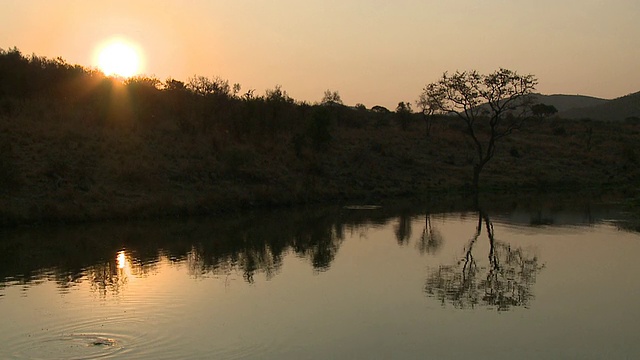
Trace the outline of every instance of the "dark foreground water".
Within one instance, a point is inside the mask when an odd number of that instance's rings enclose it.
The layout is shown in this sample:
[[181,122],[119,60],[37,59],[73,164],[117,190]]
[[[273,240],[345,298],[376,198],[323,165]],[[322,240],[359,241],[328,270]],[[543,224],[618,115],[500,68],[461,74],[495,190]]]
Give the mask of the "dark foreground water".
[[206,219],[12,230],[0,234],[0,358],[83,359],[106,358],[147,359],[528,359],[630,359],[640,357],[640,234],[621,220],[627,215],[615,206],[524,206],[514,204],[505,210],[488,211],[436,210],[425,207],[380,208],[354,207],[292,212],[264,212],[222,219]]

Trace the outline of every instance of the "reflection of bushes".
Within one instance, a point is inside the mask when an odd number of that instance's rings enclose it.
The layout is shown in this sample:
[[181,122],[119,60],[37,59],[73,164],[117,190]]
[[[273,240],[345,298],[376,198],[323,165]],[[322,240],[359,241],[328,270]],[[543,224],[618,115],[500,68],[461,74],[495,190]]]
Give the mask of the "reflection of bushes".
[[[379,210],[373,213],[358,211],[344,213],[334,208],[309,211],[284,211],[256,212],[243,217],[233,216],[220,217],[216,219],[197,219],[186,221],[175,221],[86,225],[61,228],[43,228],[24,229],[2,234],[3,240],[0,244],[0,287],[5,281],[27,283],[44,278],[53,278],[62,287],[72,286],[74,282],[86,275],[95,283],[97,290],[117,291],[121,281],[115,261],[117,254],[124,248],[136,274],[150,273],[162,258],[172,261],[186,261],[190,274],[195,277],[218,276],[240,273],[246,281],[253,282],[257,274],[263,274],[268,278],[276,275],[281,268],[284,257],[288,254],[294,254],[309,261],[315,271],[325,271],[330,267],[345,238],[345,228],[353,228],[372,223],[385,223],[390,215]],[[33,211],[60,211],[52,207]],[[48,269],[44,275],[41,269]],[[372,220],[371,215],[378,216]]]

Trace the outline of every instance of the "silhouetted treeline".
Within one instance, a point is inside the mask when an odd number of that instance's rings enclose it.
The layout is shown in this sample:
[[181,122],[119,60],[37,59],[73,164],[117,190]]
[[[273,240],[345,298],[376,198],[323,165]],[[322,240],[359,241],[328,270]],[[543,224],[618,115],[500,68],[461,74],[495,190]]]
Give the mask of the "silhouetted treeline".
[[[297,102],[279,85],[260,94],[218,77],[195,76],[185,81],[140,76],[127,79],[111,78],[96,70],[68,64],[63,60],[24,55],[15,49],[0,50],[0,226],[27,223],[194,215],[256,207],[285,206],[323,202],[355,201],[375,204],[386,198],[466,192],[471,184],[470,168],[476,155],[463,122],[451,116],[429,114],[417,103],[418,113],[414,113],[410,102],[399,102],[394,112],[382,106],[345,105],[337,91],[326,90],[318,103]],[[640,132],[637,124],[569,121],[543,117],[534,119],[496,148],[496,160],[487,165],[485,188],[515,192],[527,189],[635,188],[639,178],[637,145]],[[489,126],[479,129],[486,135]]]
[[380,105],[368,110],[361,104],[355,107],[344,106],[337,91],[327,91],[319,103],[311,104],[294,100],[279,85],[265,91],[265,95],[257,95],[253,89],[244,90],[240,84],[230,84],[228,80],[217,77],[194,76],[185,82],[170,78],[164,81],[151,77],[143,76],[121,79],[105,76],[101,71],[68,64],[63,58],[50,59],[34,55],[25,56],[18,49],[0,50],[0,97],[2,113],[11,113],[18,110],[24,100],[38,100],[52,103],[60,112],[72,105],[77,113],[78,108],[90,108],[84,120],[113,125],[154,126],[166,121],[174,122],[185,134],[206,133],[216,131],[228,132],[235,140],[240,142],[273,139],[284,133],[289,134],[297,151],[307,148],[318,151],[324,149],[332,138],[331,131],[335,126],[362,127],[368,124],[388,125],[395,121],[405,130],[408,126],[411,109],[403,106],[397,116]]
[[19,50],[15,48],[7,51],[0,49],[0,98],[27,99],[42,97],[54,98],[60,101],[66,101],[71,97],[83,95],[90,89],[96,89],[102,81],[107,80],[104,75],[96,71],[89,70],[77,65],[70,65],[61,58],[51,59],[34,55],[29,57],[23,56]]

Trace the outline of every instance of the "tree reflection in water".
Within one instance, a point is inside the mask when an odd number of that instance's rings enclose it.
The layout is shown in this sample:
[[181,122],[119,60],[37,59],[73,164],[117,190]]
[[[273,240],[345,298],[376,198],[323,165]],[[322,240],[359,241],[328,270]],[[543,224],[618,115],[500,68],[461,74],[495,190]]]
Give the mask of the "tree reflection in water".
[[[536,275],[544,267],[539,264],[536,256],[529,254],[524,250],[496,240],[493,225],[486,212],[479,210],[476,231],[466,247],[463,258],[455,264],[441,266],[436,270],[430,273],[426,281],[425,290],[428,296],[436,298],[444,305],[449,303],[458,308],[473,308],[477,306],[493,307],[500,311],[505,311],[518,306],[528,307],[529,303],[533,298],[532,288],[536,280]],[[489,243],[488,266],[484,267],[479,266],[474,255],[474,249],[484,226]]]
[[141,277],[146,276],[156,268],[159,259],[155,259],[143,263],[132,258],[132,251],[126,250],[120,250],[115,256],[108,260],[96,263],[85,268],[83,272],[84,276],[79,281],[86,279],[90,284],[91,289],[102,297],[106,297],[109,294],[117,295],[122,291],[129,281],[132,276]]
[[403,246],[409,243],[412,233],[412,217],[407,213],[402,213],[398,218],[398,223],[394,227],[394,232],[398,245]]
[[[232,216],[216,219],[189,219],[185,221],[149,222],[86,225],[69,227],[24,229],[8,233],[0,243],[0,286],[20,284],[29,285],[44,281],[56,281],[61,292],[87,280],[96,292],[103,295],[121,293],[133,276],[138,277],[153,273],[162,261],[187,266],[189,275],[196,278],[214,276],[241,275],[246,282],[253,283],[258,273],[268,280],[278,274],[286,256],[292,254],[308,261],[315,272],[323,272],[329,269],[348,233],[365,232],[373,226],[391,226],[399,245],[405,246],[411,243],[413,234],[415,248],[421,254],[435,255],[444,243],[443,235],[432,224],[433,215],[415,207],[370,210],[350,210],[343,208],[313,209],[309,211],[256,212],[241,216]],[[539,268],[536,257],[532,258],[522,250],[512,248],[494,239],[493,228],[487,215],[480,212],[477,229],[461,261],[454,265],[442,267],[428,277],[426,288],[428,294],[461,307],[475,306],[482,303],[504,306],[526,305],[531,297],[530,289]],[[490,266],[485,270],[476,263],[473,250],[481,232],[483,222],[489,236],[490,247]],[[412,231],[412,224],[418,214],[424,214],[424,227],[421,232]]]
[[85,275],[91,285],[92,290],[104,297],[109,293],[118,294],[123,286],[128,282],[128,271],[125,271],[125,266],[128,266],[124,251],[120,251],[117,256],[105,262],[96,264],[86,269]]
[[418,239],[416,246],[421,255],[428,254],[436,254],[442,245],[444,241],[444,239],[440,231],[433,227],[431,221],[431,214],[427,212],[425,216],[425,226],[421,235]]

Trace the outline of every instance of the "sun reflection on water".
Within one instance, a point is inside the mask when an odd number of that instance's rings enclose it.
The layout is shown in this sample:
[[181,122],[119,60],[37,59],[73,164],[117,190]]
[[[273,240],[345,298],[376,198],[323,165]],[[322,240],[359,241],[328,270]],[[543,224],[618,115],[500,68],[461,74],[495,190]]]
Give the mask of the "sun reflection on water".
[[119,294],[123,287],[128,283],[132,273],[132,264],[125,250],[117,252],[116,256],[107,262],[97,264],[88,269],[87,276],[91,283],[93,289],[99,292],[102,296],[106,296],[108,293]]
[[116,260],[117,268],[118,269],[117,274],[118,278],[125,282],[134,275],[133,264],[131,260],[131,256],[124,250],[117,252]]
[[127,264],[126,263],[126,256],[124,251],[119,251],[116,258],[117,260],[117,265],[119,269],[124,269]]

